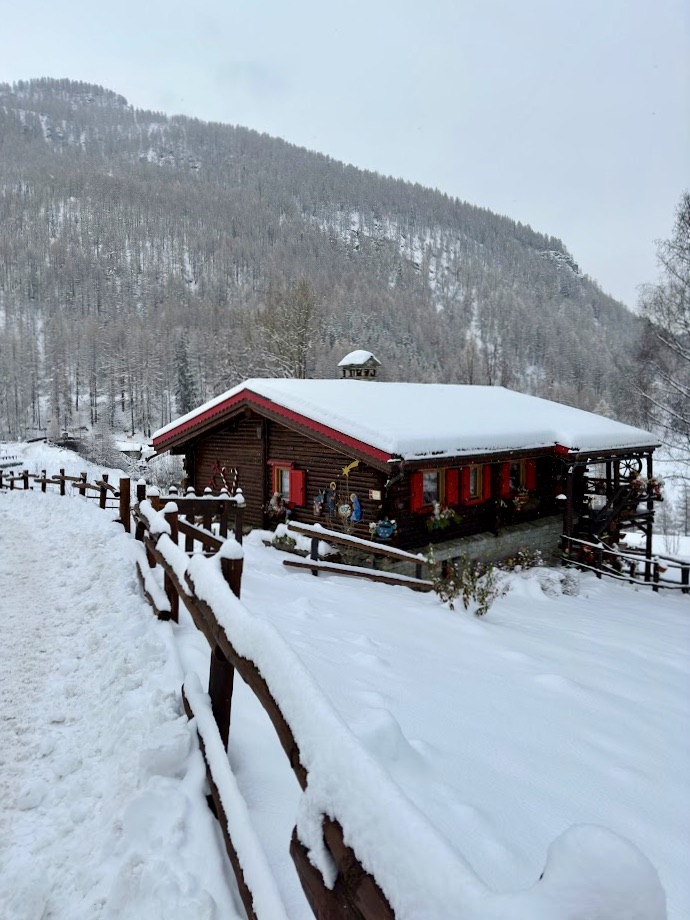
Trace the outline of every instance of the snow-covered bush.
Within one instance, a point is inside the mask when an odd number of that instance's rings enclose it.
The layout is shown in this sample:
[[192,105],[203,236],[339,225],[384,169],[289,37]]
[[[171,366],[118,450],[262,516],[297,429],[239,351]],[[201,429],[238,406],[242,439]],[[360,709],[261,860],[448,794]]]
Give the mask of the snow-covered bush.
[[456,601],[460,598],[466,611],[475,603],[474,614],[479,617],[485,615],[495,600],[504,595],[509,590],[503,573],[491,563],[484,563],[471,559],[464,553],[457,560],[449,561],[444,564],[437,561],[430,546],[427,563],[432,574],[433,588],[441,600],[454,610]]

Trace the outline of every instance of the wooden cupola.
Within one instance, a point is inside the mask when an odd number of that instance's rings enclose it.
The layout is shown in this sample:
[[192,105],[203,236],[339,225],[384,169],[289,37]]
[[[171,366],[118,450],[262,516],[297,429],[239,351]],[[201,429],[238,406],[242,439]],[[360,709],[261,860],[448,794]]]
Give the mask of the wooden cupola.
[[377,371],[381,364],[379,360],[370,352],[366,350],[356,350],[351,352],[347,355],[339,362],[338,367],[342,368],[342,377],[356,379],[375,379],[377,375]]

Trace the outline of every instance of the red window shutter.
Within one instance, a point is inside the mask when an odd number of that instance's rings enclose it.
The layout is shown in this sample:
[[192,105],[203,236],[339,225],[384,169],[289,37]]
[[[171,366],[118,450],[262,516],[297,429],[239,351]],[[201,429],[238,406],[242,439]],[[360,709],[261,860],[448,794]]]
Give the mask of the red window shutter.
[[461,500],[464,504],[470,501],[470,467],[463,467],[460,471],[460,488]]
[[511,492],[510,481],[510,463],[504,463],[501,465],[500,478],[500,496],[503,498],[508,498]]
[[410,508],[411,512],[419,512],[424,508],[423,497],[423,474],[420,470],[412,473],[410,477]]
[[292,469],[290,472],[290,490],[289,503],[294,506],[301,507],[306,504],[305,471]]
[[457,506],[459,502],[459,469],[448,469],[445,473],[445,503],[449,506]]
[[528,491],[532,491],[536,489],[536,460],[527,460],[525,470],[525,486]]
[[491,478],[491,465],[483,465],[482,482],[482,501],[488,501],[491,497],[492,493]]

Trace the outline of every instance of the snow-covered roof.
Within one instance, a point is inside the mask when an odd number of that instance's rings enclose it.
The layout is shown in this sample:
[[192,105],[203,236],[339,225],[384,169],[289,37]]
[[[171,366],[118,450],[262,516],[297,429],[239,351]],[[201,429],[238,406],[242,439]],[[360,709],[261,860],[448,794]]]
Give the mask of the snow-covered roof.
[[369,351],[360,349],[353,351],[348,354],[338,363],[338,367],[349,366],[364,366],[365,364],[374,362],[375,364],[380,365],[380,361]]
[[244,399],[258,401],[264,407],[285,410],[298,422],[301,418],[369,446],[390,457],[414,460],[483,454],[561,446],[578,453],[658,446],[658,440],[649,432],[588,412],[500,387],[382,382],[364,388],[343,380],[250,379],[155,432],[154,447],[164,450],[167,443],[222,414]]

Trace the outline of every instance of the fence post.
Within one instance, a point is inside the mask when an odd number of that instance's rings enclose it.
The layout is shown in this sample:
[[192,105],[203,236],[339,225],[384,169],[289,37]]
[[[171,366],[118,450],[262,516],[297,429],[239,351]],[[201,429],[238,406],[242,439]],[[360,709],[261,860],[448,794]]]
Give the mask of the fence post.
[[681,575],[682,593],[687,595],[690,591],[690,565],[684,563],[681,567]]
[[47,488],[46,479],[47,474],[45,469],[41,471],[41,490],[44,494],[45,493]]
[[234,681],[234,667],[227,659],[218,645],[214,645],[211,654],[209,677],[209,696],[211,700],[212,710],[225,750],[228,744],[231,713],[232,696]]
[[603,555],[603,548],[600,546],[595,549],[594,558],[596,573],[595,573],[597,578],[601,579],[602,575]]
[[0,490],[2,490],[3,486],[3,472],[1,468],[0,469]]
[[240,598],[241,588],[241,583],[243,567],[243,558],[233,559],[221,558],[221,570],[224,577],[236,597]]
[[[319,537],[311,537],[311,547],[310,558],[315,561],[318,561],[318,551]],[[317,568],[312,568],[311,572],[313,576],[318,576],[319,572]]]
[[243,540],[243,519],[244,515],[245,501],[242,490],[241,488],[237,488],[234,496],[236,505],[235,514],[235,525],[234,532],[236,541],[241,545]]
[[[212,651],[209,676],[209,695],[211,699],[212,709],[223,743],[226,748],[228,743],[231,712],[231,707],[234,678],[234,668],[225,656],[219,646],[215,645]],[[231,559],[221,557],[221,570],[225,579],[238,599],[240,595],[243,558]]]
[[657,593],[659,589],[660,567],[658,558],[654,558],[653,563],[653,591]]
[[22,473],[24,491],[29,489],[29,473],[28,469],[24,469]]
[[99,507],[102,509],[106,509],[107,489],[105,484],[108,482],[108,474],[104,473],[102,475],[102,482],[100,487],[99,500]]
[[119,514],[120,516],[119,521],[123,526],[126,532],[130,533],[130,511],[131,489],[131,481],[129,477],[121,477],[119,483]]
[[15,477],[14,470],[10,470],[9,474],[10,480],[9,478],[10,485],[10,487],[9,485],[10,490],[14,490],[14,479]]
[[[85,485],[87,481],[87,474],[85,470],[80,473],[80,483],[78,487],[79,492],[82,497],[86,497],[86,490]],[[61,494],[64,494],[64,478],[61,484]],[[61,471],[61,475],[64,475],[64,471]]]
[[228,490],[224,487],[221,491],[220,497],[222,500],[219,505],[219,536],[224,539],[227,538],[228,530],[228,501],[230,497]]
[[[140,479],[136,485],[136,500],[138,504],[146,498],[146,484],[144,480]],[[144,542],[145,525],[141,522],[137,521],[135,529],[135,539],[141,542]]]
[[[179,596],[172,579],[166,571],[164,574],[164,589],[170,604],[170,617],[175,623],[179,622]],[[178,507],[173,503],[168,503],[164,512],[164,517],[170,528],[170,537],[173,543],[177,546],[179,537],[178,522]]]

